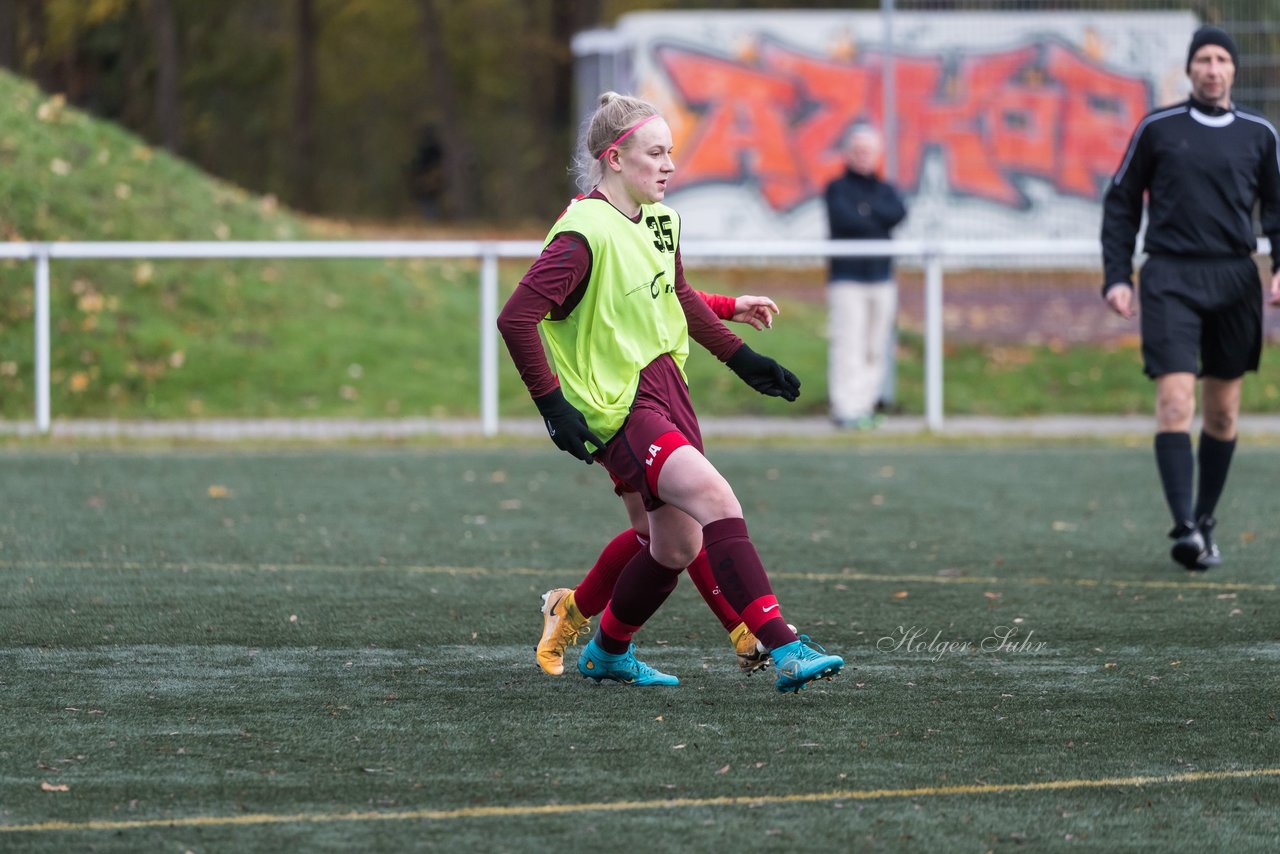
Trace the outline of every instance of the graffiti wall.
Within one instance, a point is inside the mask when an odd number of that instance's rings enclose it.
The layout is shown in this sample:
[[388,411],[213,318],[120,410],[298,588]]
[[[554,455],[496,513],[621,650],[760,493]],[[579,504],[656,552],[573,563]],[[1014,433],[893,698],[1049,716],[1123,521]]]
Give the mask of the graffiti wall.
[[[897,13],[893,26],[896,181],[906,196],[911,214],[898,235],[991,238],[1095,237],[1099,230],[1101,195],[1140,117],[1156,105],[1186,97],[1185,49],[1197,20],[1188,13]],[[618,22],[615,42],[630,52],[631,80],[617,82],[662,106],[675,136],[677,173],[667,200],[682,212],[686,236],[713,238],[825,238],[822,187],[843,168],[838,149],[847,128],[862,120],[884,126],[885,21],[878,12],[657,12],[628,15]]]

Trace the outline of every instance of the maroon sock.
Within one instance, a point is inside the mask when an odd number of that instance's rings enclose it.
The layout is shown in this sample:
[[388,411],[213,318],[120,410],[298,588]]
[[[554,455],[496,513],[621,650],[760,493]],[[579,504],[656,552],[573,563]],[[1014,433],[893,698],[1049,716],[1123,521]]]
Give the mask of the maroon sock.
[[729,605],[739,613],[760,642],[770,650],[793,641],[797,638],[782,618],[768,578],[754,545],[750,541],[745,521],[741,518],[725,518],[708,524],[703,530],[704,547],[718,585]]
[[644,548],[635,531],[630,528],[614,537],[600,554],[596,562],[581,583],[575,588],[574,601],[579,611],[586,617],[594,616],[602,612],[623,569],[632,558]]
[[742,612],[742,620],[760,643],[770,650],[794,641],[798,639],[793,629],[783,617],[776,596],[766,595],[749,604]]
[[[609,630],[602,622],[596,636],[597,643],[607,652],[616,654],[626,652],[630,642],[630,636],[652,616],[675,588],[678,581],[680,570],[667,567],[657,562],[646,549],[635,555],[623,570],[614,587],[607,611],[614,626],[624,626],[624,630]],[[625,633],[627,637],[615,637]]]
[[736,627],[741,620],[738,613],[726,600],[715,581],[705,550],[702,550],[687,568],[688,575],[707,605],[719,620],[726,631],[730,631]]
[[628,624],[622,621],[615,616],[611,607],[607,605],[602,614],[595,638],[596,644],[607,653],[618,655],[628,652],[632,638],[641,626]]

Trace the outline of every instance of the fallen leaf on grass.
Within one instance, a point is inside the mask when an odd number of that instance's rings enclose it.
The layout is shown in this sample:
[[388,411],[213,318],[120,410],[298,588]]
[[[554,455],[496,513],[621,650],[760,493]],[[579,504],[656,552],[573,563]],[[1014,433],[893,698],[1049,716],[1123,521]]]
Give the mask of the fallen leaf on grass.
[[55,94],[46,101],[40,104],[36,112],[37,119],[42,122],[47,123],[56,123],[62,118],[66,104],[66,99],[64,94]]
[[725,774],[730,770],[731,766],[728,764],[717,770],[716,774],[720,775]]
[[69,786],[64,784],[51,784],[46,781],[42,781],[40,785],[40,790],[46,792],[69,792],[70,790]]
[[903,599],[908,598],[909,594],[908,591],[897,591],[892,594],[891,598],[896,599]]
[[214,484],[216,485],[210,485],[207,490],[208,497],[218,499],[229,497],[230,491],[226,486]]

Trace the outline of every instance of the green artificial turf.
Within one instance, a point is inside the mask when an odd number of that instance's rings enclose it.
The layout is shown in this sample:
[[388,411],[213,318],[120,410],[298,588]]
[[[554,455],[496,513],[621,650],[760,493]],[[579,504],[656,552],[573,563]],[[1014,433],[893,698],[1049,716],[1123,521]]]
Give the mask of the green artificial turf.
[[1225,566],[1204,576],[1186,573],[1168,561],[1165,518],[1148,447],[733,448],[711,453],[736,487],[787,618],[848,661],[844,673],[794,696],[775,693],[770,675],[740,676],[725,634],[686,582],[638,637],[641,657],[683,679],[674,690],[595,685],[572,675],[548,678],[533,663],[541,591],[575,582],[626,518],[603,473],[548,449],[81,452],[4,452],[0,467],[0,850],[427,850],[536,851],[593,840],[649,850],[1106,850],[1269,849],[1280,830],[1280,744],[1277,740],[1277,536],[1270,497],[1280,449],[1242,446],[1219,516]]

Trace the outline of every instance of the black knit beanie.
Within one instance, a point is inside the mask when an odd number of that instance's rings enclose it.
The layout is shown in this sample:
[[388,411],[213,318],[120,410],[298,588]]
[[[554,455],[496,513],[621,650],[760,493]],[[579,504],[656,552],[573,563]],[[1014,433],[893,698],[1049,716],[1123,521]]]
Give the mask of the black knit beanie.
[[1212,44],[1224,48],[1229,54],[1234,65],[1238,68],[1239,64],[1238,50],[1234,41],[1229,34],[1216,26],[1206,25],[1199,28],[1193,36],[1188,50],[1186,70],[1189,74],[1192,59],[1198,50],[1207,45]]

